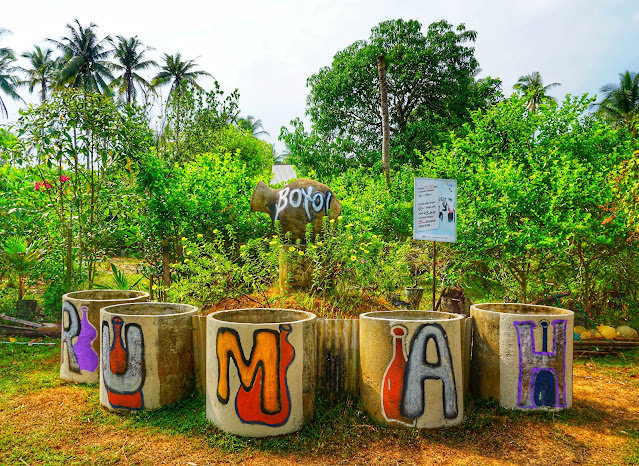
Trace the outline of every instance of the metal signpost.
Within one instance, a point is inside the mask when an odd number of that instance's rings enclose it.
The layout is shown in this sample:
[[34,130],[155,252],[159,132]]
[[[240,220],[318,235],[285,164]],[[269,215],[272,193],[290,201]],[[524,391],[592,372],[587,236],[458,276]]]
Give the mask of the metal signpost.
[[456,242],[457,238],[457,180],[424,178],[414,178],[413,227],[413,240],[425,240],[433,242],[433,287],[432,291],[433,297],[433,312],[435,307],[436,289],[435,271],[436,265],[436,242]]

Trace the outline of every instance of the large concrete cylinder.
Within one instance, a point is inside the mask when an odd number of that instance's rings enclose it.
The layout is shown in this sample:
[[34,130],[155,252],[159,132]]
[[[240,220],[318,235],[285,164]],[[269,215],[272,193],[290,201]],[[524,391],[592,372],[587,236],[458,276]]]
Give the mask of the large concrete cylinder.
[[104,307],[119,304],[147,301],[149,293],[138,291],[112,290],[86,290],[68,293],[63,296],[62,313],[61,358],[60,376],[63,380],[85,383],[97,383],[99,379],[99,367],[100,344],[99,338],[100,318],[100,310]]
[[144,409],[153,410],[178,401],[192,392],[195,386],[193,347],[193,332],[192,317],[198,311],[195,306],[181,304],[149,302],[111,306],[101,309],[101,343],[100,404],[111,411],[130,412]]
[[502,303],[486,303],[471,305],[471,316],[474,320],[470,390],[481,398],[497,400],[503,408],[527,410],[560,410],[572,407],[572,376],[574,315],[572,311],[548,306]]
[[361,379],[360,398],[366,411],[376,420],[390,425],[420,428],[434,428],[456,425],[463,421],[464,398],[463,393],[463,354],[464,316],[441,312],[407,310],[370,312],[360,315],[360,349]]
[[213,313],[207,317],[206,392],[206,418],[223,431],[241,436],[260,437],[285,434],[297,431],[313,417],[316,386],[316,316],[310,312],[282,309],[238,309]]

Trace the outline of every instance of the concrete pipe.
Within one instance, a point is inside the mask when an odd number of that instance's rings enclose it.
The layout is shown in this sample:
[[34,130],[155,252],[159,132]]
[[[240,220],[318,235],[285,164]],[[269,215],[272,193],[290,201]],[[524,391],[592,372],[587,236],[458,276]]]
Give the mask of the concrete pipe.
[[371,417],[380,422],[395,426],[403,426],[419,428],[435,428],[456,425],[463,421],[463,354],[464,316],[442,312],[404,310],[365,313],[360,315],[360,345],[361,381],[360,396],[362,404]]
[[474,320],[470,390],[481,398],[497,400],[503,408],[527,410],[558,410],[570,408],[572,404],[572,376],[574,315],[572,311],[548,306],[504,303],[486,303],[471,305],[471,316]]
[[145,409],[152,410],[174,403],[192,393],[195,386],[192,317],[198,311],[195,306],[181,304],[148,302],[144,303],[124,304],[103,308],[101,312],[101,345],[100,404],[111,411],[128,412]]
[[149,293],[139,291],[111,290],[87,290],[68,293],[63,296],[62,313],[61,358],[60,377],[64,380],[83,383],[96,383],[100,380],[98,370],[100,351],[99,331],[100,319],[100,310],[105,307],[120,304],[147,301]]
[[206,418],[225,432],[243,436],[260,437],[285,434],[297,431],[313,417],[316,386],[316,316],[310,312],[282,309],[239,309],[212,313],[207,318]]

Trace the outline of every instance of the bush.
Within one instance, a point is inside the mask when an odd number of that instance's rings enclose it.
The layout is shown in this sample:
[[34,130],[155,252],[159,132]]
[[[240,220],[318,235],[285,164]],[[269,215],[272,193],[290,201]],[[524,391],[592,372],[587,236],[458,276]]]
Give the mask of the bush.
[[176,302],[183,302],[196,305],[203,309],[222,299],[263,292],[274,283],[278,275],[279,242],[275,240],[261,239],[252,239],[239,247],[239,254],[235,254],[233,250],[225,246],[229,236],[234,234],[230,227],[226,234],[214,229],[212,239],[208,242],[201,233],[194,239],[181,238],[184,251],[182,262],[172,265],[176,272],[176,279],[167,291],[169,300]]

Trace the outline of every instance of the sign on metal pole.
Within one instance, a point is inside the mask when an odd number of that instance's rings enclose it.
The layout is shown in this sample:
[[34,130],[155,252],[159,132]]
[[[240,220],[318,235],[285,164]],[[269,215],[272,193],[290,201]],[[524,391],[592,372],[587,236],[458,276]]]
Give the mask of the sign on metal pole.
[[457,181],[446,179],[414,178],[413,228],[413,239],[443,242],[456,242],[457,236]]
[[422,178],[414,178],[413,226],[413,239],[433,241],[433,257],[432,272],[433,276],[432,297],[432,311],[436,309],[436,242],[456,242],[457,236],[457,180]]

